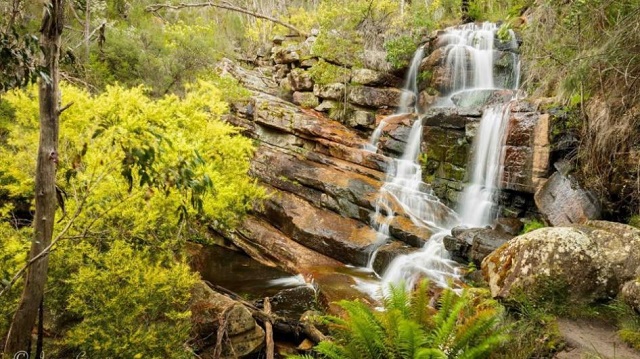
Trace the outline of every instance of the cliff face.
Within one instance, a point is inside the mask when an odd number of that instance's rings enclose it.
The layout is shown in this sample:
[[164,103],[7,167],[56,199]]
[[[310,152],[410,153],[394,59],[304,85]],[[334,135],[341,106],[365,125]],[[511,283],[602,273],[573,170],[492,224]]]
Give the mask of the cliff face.
[[[256,140],[257,148],[251,172],[272,194],[264,205],[255,209],[235,233],[225,235],[253,257],[265,263],[282,267],[293,272],[311,272],[316,267],[341,263],[365,266],[373,250],[379,245],[376,233],[371,226],[377,195],[386,178],[385,171],[395,157],[402,153],[415,116],[411,114],[389,117],[400,102],[402,81],[392,74],[369,69],[341,69],[339,82],[316,84],[311,75],[320,60],[305,54],[303,44],[298,47],[273,46],[271,58],[259,58],[253,63],[260,65],[248,70],[226,59],[220,63],[219,70],[236,78],[253,93],[249,103],[235,103],[228,121],[244,129],[246,135]],[[425,180],[444,203],[455,208],[466,178],[471,146],[482,111],[482,105],[474,104],[456,109],[443,108],[427,110],[425,117],[421,159]],[[532,212],[534,191],[543,183],[548,171],[548,120],[527,103],[517,102],[510,109],[507,143],[504,148],[506,161],[502,184],[504,190],[501,200],[503,216],[517,217]],[[391,240],[397,244],[386,246],[375,267],[379,270],[395,255],[422,246],[431,234],[427,229],[414,226],[408,218],[398,215],[390,225]],[[370,135],[384,117],[385,121],[376,153],[366,150]],[[423,71],[442,74],[442,61],[427,61],[435,55],[426,55]]]

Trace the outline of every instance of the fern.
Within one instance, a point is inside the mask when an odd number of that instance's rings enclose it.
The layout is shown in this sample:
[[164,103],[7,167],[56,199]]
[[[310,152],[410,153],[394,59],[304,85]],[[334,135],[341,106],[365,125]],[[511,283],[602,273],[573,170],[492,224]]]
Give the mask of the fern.
[[322,320],[329,325],[333,340],[320,343],[314,350],[321,358],[336,359],[350,358],[365,359],[474,359],[487,358],[490,352],[505,340],[504,327],[501,323],[501,312],[497,302],[480,298],[471,294],[465,290],[459,295],[447,289],[442,292],[436,309],[430,306],[429,286],[427,282],[422,282],[413,293],[406,292],[403,285],[391,286],[383,302],[384,310],[378,312],[357,301],[343,301],[338,304],[347,312],[344,319],[329,315]]

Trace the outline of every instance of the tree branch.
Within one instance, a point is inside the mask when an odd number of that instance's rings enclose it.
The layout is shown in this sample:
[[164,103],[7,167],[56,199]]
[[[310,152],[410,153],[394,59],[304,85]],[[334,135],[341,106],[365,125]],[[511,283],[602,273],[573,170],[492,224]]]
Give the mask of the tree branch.
[[238,12],[262,19],[267,20],[287,28],[302,36],[308,36],[308,34],[292,25],[270,16],[251,11],[247,9],[235,6],[227,2],[218,3],[210,2],[206,2],[202,3],[190,3],[168,4],[154,4],[147,6],[145,10],[148,12],[155,12],[161,9],[168,9],[177,10],[185,8],[208,7],[214,7],[228,10]]

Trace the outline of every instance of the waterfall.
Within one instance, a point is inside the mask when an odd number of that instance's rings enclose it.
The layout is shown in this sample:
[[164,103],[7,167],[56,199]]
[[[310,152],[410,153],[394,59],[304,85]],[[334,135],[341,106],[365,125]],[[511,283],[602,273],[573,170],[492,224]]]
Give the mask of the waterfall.
[[492,224],[497,211],[496,198],[499,194],[499,183],[502,173],[502,146],[505,141],[506,129],[509,117],[510,103],[492,106],[484,111],[476,137],[473,145],[470,178],[471,182],[466,186],[460,202],[459,209],[464,224],[473,227],[480,227]]
[[[424,46],[420,46],[415,52],[408,72],[406,76],[405,83],[396,114],[383,119],[374,131],[369,142],[364,148],[374,153],[377,149],[378,142],[383,130],[386,125],[388,120],[397,115],[417,111],[418,93],[417,78],[421,60],[424,56]],[[409,107],[413,104],[412,108]]]
[[[389,229],[396,217],[401,216],[407,217],[417,226],[429,229],[432,234],[423,248],[413,253],[396,257],[383,274],[381,287],[376,285],[376,292],[385,291],[389,283],[405,283],[409,288],[422,278],[428,278],[443,287],[449,286],[449,280],[458,278],[457,264],[450,260],[442,241],[452,228],[460,224],[483,225],[488,223],[495,212],[494,198],[497,192],[501,171],[502,149],[510,107],[506,105],[497,105],[485,109],[473,148],[473,160],[470,165],[470,184],[466,187],[461,205],[462,217],[442,203],[433,193],[429,185],[422,181],[422,169],[417,160],[421,151],[422,135],[422,119],[419,115],[413,124],[402,156],[394,160],[387,172],[387,178],[380,190],[371,224],[378,231],[378,248],[390,238]],[[517,44],[513,31],[507,49],[511,51],[512,71],[506,78],[499,78],[494,70],[494,61],[497,52],[494,48],[497,26],[491,22],[479,25],[469,24],[448,29],[440,37],[440,45],[445,49],[445,67],[450,80],[445,94],[438,103],[438,106],[455,106],[452,97],[457,94],[482,90],[515,89],[519,86],[519,57],[516,52]],[[397,113],[418,112],[417,100],[418,96],[417,80],[418,69],[425,50],[421,47],[415,53],[407,77],[404,90]],[[375,152],[388,118],[382,120],[366,148]],[[374,251],[369,262],[370,269],[375,257]],[[362,287],[373,293],[369,283]]]

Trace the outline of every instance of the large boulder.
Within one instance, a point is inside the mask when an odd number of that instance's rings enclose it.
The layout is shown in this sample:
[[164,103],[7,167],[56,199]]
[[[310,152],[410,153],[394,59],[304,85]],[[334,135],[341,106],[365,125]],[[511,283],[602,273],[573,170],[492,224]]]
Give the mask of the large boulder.
[[221,324],[223,322],[227,340],[223,341],[222,356],[226,358],[242,357],[257,351],[263,346],[265,335],[264,330],[257,324],[249,310],[241,304],[222,294],[216,292],[203,282],[199,282],[192,290],[191,309],[191,317],[194,345],[202,358],[212,358],[215,350],[216,338]]
[[624,224],[602,221],[589,221],[580,226],[542,228],[517,237],[495,251],[482,262],[483,275],[489,283],[493,296],[507,298],[521,294],[529,295],[562,291],[569,299],[588,302],[596,300],[615,297],[620,291],[623,284],[637,277],[640,273],[640,230]]
[[590,219],[595,219],[599,217],[601,209],[599,204],[594,195],[587,191],[583,190],[575,180],[556,171],[549,179],[535,194],[535,202],[538,209],[548,223],[554,226],[563,226],[582,223]]

